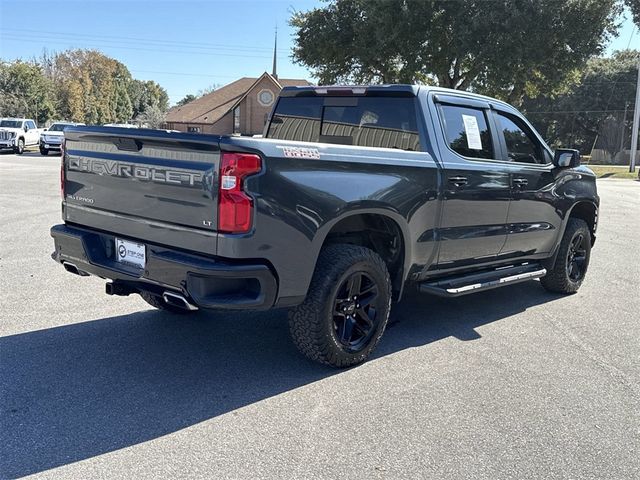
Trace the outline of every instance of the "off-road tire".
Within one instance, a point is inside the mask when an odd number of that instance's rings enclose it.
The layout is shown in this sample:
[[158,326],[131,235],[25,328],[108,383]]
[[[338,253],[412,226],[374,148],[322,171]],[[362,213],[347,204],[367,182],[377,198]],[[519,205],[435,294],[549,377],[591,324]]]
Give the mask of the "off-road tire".
[[[364,247],[346,244],[336,244],[325,247],[321,250],[307,296],[303,303],[291,309],[288,316],[291,336],[294,343],[301,353],[314,361],[340,368],[348,367],[364,362],[378,344],[385,330],[391,306],[391,283],[389,273],[385,264],[378,254]],[[346,281],[355,274],[363,274],[377,289],[374,314],[376,319],[370,330],[370,335],[360,350],[350,351],[340,343],[334,322],[336,303],[339,291]]]
[[[577,218],[570,218],[562,239],[554,264],[549,268],[547,274],[541,279],[541,283],[544,288],[551,292],[569,294],[577,292],[581,285],[586,275],[590,259],[591,241],[591,235],[590,230],[587,224],[584,220]],[[568,271],[568,263],[572,242],[578,235],[582,235],[584,240],[585,258],[583,269],[579,278],[575,279],[570,278]]]
[[50,150],[40,147],[40,154],[44,156],[48,155],[49,151]]
[[24,143],[24,139],[18,139],[18,141],[17,145],[14,150],[16,154],[21,155],[24,153],[25,144]]
[[166,311],[175,314],[187,314],[194,313],[196,310],[191,310],[183,309],[167,303],[164,300],[161,296],[150,292],[139,292],[139,293],[143,300],[144,300],[150,305],[158,309]]

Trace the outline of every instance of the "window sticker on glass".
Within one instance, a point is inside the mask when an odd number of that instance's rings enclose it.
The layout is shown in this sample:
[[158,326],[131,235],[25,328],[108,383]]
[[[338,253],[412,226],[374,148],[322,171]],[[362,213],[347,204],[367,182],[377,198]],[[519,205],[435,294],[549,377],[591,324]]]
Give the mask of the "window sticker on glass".
[[468,115],[462,115],[467,141],[468,147],[469,149],[478,150],[482,150],[483,148],[479,129],[476,117]]

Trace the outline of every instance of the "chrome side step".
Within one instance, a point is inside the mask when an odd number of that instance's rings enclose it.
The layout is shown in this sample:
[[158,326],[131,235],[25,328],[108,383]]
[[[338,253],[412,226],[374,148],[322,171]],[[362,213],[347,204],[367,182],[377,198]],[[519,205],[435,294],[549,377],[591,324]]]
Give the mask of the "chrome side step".
[[479,274],[469,275],[465,277],[453,278],[432,282],[424,282],[419,285],[419,291],[443,297],[455,297],[463,295],[497,288],[543,277],[546,275],[547,271],[538,265],[528,265],[508,268]]

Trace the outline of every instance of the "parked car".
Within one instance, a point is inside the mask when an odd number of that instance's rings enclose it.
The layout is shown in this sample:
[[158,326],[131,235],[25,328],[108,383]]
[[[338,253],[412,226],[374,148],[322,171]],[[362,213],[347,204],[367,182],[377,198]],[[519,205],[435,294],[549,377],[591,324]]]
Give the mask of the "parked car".
[[42,130],[36,127],[36,122],[32,119],[5,118],[0,121],[0,150],[11,150],[18,154],[22,154],[25,148],[29,146],[37,145],[39,141],[39,137]]
[[39,148],[41,155],[47,155],[51,151],[55,151],[59,152],[61,150],[61,146],[64,139],[64,131],[67,127],[74,126],[81,126],[85,125],[84,123],[64,122],[55,122],[41,134],[39,141]]
[[140,294],[150,305],[170,312],[187,313],[200,309],[252,309],[289,308],[290,333],[299,350],[313,360],[340,368],[363,362],[378,344],[386,327],[392,301],[399,301],[407,288],[444,297],[454,297],[536,279],[550,292],[576,293],[585,278],[596,233],[599,203],[595,174],[581,163],[577,150],[551,150],[527,120],[512,106],[491,98],[444,88],[402,85],[360,87],[284,87],[276,103],[263,138],[97,127],[72,127],[67,130],[62,170],[63,223],[50,229],[56,247],[52,256],[70,273],[107,278],[106,293],[114,295]]

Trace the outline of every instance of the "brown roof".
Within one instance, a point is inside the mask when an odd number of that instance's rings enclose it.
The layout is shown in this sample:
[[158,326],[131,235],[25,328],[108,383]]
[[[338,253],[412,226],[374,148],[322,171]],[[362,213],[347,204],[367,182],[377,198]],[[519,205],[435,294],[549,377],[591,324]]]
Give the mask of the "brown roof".
[[171,123],[206,123],[211,124],[216,122],[232,109],[250,91],[254,84],[258,82],[265,75],[275,82],[276,86],[284,87],[287,86],[305,86],[310,84],[306,80],[300,79],[279,79],[276,81],[270,74],[266,73],[259,77],[244,77],[220,88],[189,103],[182,106],[177,106],[170,109],[166,116],[165,121]]

